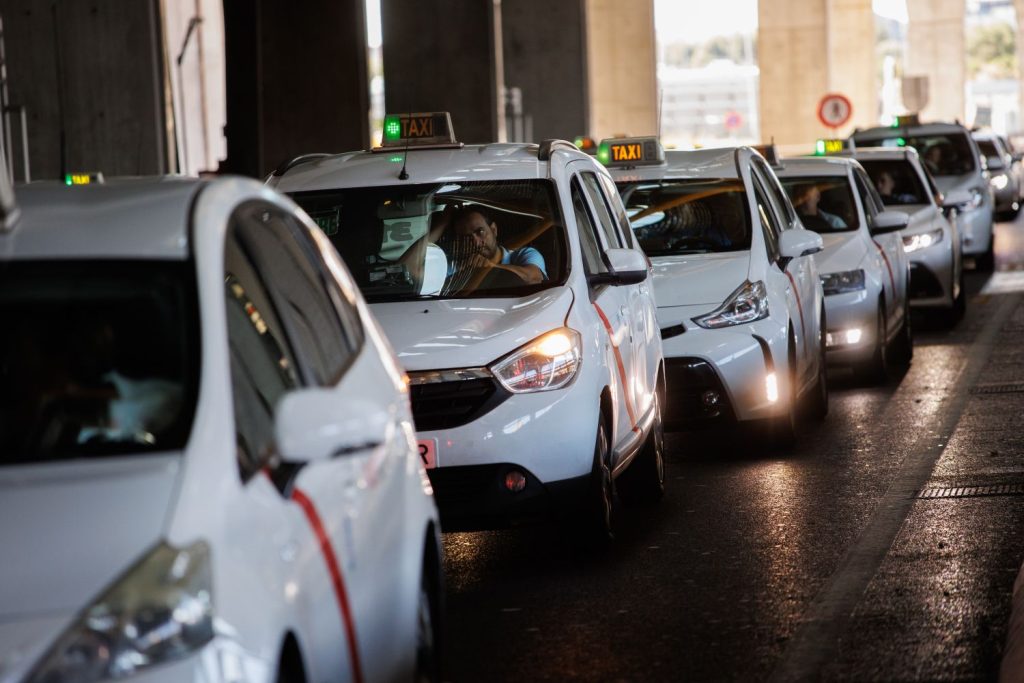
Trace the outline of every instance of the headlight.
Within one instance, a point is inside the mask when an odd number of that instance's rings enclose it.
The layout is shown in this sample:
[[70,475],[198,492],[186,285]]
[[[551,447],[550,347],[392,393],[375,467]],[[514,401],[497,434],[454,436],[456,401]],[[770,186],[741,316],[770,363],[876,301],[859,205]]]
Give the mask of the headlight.
[[204,542],[198,542],[180,551],[163,542],[132,567],[110,588],[82,613],[49,650],[28,680],[32,683],[68,682],[81,683],[126,677],[152,666],[186,657],[213,639],[213,626],[209,548]]
[[825,295],[831,295],[857,291],[865,289],[865,272],[861,269],[848,271],[831,273],[820,275],[821,284]]
[[561,328],[547,333],[493,364],[490,369],[504,387],[514,393],[538,392],[559,389],[569,384],[575,376],[581,363],[581,342],[579,333],[569,328]]
[[1001,174],[992,178],[991,181],[992,186],[998,190],[1002,190],[1006,188],[1008,184],[1008,178],[1005,174]]
[[745,282],[727,298],[725,302],[718,308],[710,313],[691,319],[697,324],[707,329],[715,329],[752,322],[766,318],[769,314],[767,295],[765,285],[761,280],[753,283]]
[[909,253],[935,245],[942,241],[943,237],[943,230],[940,228],[927,232],[903,236],[904,252]]

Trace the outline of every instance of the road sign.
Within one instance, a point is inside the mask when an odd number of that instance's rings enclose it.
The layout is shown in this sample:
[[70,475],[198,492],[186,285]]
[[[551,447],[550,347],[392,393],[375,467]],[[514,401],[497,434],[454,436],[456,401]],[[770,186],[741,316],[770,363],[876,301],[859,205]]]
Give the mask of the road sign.
[[743,124],[743,120],[741,114],[735,111],[730,111],[724,115],[724,126],[726,130],[733,131],[738,130]]
[[836,93],[831,93],[824,96],[820,101],[818,107],[818,117],[822,124],[832,128],[836,128],[841,126],[848,122],[852,114],[852,105],[849,99],[843,95]]

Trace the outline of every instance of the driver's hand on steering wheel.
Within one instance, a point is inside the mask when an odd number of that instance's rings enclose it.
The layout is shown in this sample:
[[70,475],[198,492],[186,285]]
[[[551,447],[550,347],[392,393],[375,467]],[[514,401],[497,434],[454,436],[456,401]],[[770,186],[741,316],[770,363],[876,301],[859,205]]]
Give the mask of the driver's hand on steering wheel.
[[467,260],[469,267],[474,268],[484,268],[489,269],[495,265],[490,259],[479,253],[475,253]]

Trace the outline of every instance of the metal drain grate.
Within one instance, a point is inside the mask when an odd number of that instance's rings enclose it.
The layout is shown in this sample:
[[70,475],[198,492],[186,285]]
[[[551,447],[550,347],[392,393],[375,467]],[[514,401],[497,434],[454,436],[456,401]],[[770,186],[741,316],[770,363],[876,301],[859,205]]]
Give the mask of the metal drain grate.
[[920,499],[936,499],[959,498],[1024,495],[1024,484],[998,484],[996,485],[937,488],[923,489],[916,497]]
[[970,394],[993,394],[1016,393],[1024,392],[1024,383],[1006,383],[1004,384],[995,384],[976,386],[970,389]]

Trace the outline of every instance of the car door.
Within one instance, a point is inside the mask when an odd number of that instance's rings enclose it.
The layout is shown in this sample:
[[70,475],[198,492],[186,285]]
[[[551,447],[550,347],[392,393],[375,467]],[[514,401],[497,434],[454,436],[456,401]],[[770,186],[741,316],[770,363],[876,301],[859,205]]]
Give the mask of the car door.
[[812,323],[807,319],[814,314],[810,308],[815,300],[805,281],[807,273],[805,261],[811,257],[801,257],[786,263],[779,252],[779,241],[782,231],[783,220],[777,203],[772,200],[764,175],[753,165],[751,172],[756,206],[764,234],[768,257],[772,265],[768,269],[768,276],[772,281],[767,283],[769,290],[784,293],[787,309],[795,337],[795,367],[792,372],[797,382],[796,393],[805,384],[811,372],[818,369],[810,364],[809,358],[818,356],[811,352],[812,344],[816,344],[817,335],[809,332]]
[[[634,375],[633,326],[627,287],[602,284],[592,287],[591,303],[601,322],[606,334],[606,350],[611,371],[610,381],[615,411],[614,433],[610,439],[616,448],[626,442],[639,427],[640,417],[635,400],[635,388],[631,379]],[[589,275],[607,274],[609,270],[606,249],[619,247],[618,236],[597,218],[597,210],[589,198],[584,179],[584,173],[578,172],[570,176],[570,194],[583,252],[585,269]]]
[[[411,644],[394,642],[399,601],[396,591],[401,570],[401,478],[398,471],[410,449],[408,437],[396,421],[382,431],[379,443],[328,460],[312,462],[298,469],[286,493],[307,524],[300,547],[303,566],[314,585],[327,579],[329,588],[309,616],[318,642],[319,671],[334,671],[341,651],[341,671],[350,672],[353,678],[388,678],[391,674],[374,675],[375,668],[388,666],[388,659],[369,659],[368,652],[399,651]],[[386,404],[399,398],[392,382],[388,382],[370,344],[366,345],[358,314],[331,275],[308,229],[291,214],[270,205],[254,204],[241,214],[240,239],[272,299],[295,359],[296,373],[306,386],[325,388],[322,399],[335,405],[340,419],[355,401],[379,403],[393,417],[401,412]],[[337,637],[341,626],[343,640]]]
[[[878,235],[871,235],[872,245],[881,261],[883,275],[882,280],[885,299],[887,334],[893,334],[900,325],[907,310],[907,284],[909,279],[906,259],[901,234],[897,231]],[[863,209],[869,232],[873,229],[876,216],[885,209],[876,190],[864,171],[859,168],[853,168],[854,184]]]

